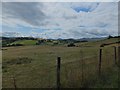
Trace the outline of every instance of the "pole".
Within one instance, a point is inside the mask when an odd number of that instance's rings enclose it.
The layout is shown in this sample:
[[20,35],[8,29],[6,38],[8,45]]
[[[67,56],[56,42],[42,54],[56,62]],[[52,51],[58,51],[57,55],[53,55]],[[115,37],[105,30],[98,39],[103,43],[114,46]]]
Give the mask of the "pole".
[[100,49],[99,56],[99,76],[101,73],[101,67],[102,55],[102,49]]
[[115,64],[117,64],[116,59],[117,61],[116,51],[116,47],[114,45],[114,56]]
[[15,77],[13,77],[13,82],[15,90],[17,89]]
[[60,68],[61,58],[59,57],[57,57],[57,90],[60,90]]

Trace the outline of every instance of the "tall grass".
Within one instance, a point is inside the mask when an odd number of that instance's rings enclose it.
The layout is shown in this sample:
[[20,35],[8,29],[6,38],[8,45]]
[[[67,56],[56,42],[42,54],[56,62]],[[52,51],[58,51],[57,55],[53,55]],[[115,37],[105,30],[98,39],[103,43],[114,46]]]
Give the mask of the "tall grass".
[[[62,47],[39,46],[34,47],[32,46],[28,46],[26,47],[8,48],[8,50],[3,51],[3,61],[7,66],[2,70],[4,71],[6,68],[7,72],[3,72],[3,86],[7,88],[14,87],[12,79],[10,78],[13,74],[15,76],[18,89],[19,88],[28,88],[26,87],[35,88],[51,88],[56,87],[56,57],[57,55],[61,56],[62,60],[61,67],[61,87],[64,88],[80,88],[84,87],[88,88],[113,87],[117,87],[118,67],[114,65],[113,60],[114,62],[114,55],[113,48],[111,47],[107,47],[103,48],[102,67],[102,73],[101,77],[98,77],[98,62],[99,48],[95,47],[82,48],[76,47],[72,48]],[[31,59],[31,63],[23,63],[27,60],[29,61]],[[17,58],[19,58],[20,57],[26,57],[29,59],[22,58],[22,60]],[[22,64],[17,64],[15,63],[19,62]],[[15,51],[19,51],[18,50],[20,51],[15,53]]]

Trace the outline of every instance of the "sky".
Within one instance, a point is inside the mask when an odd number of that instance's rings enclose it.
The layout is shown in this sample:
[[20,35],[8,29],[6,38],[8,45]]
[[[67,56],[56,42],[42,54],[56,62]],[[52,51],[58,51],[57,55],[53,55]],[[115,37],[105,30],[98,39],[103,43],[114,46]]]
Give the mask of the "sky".
[[2,21],[0,24],[0,28],[2,29],[0,32],[2,36],[15,37],[22,37],[26,36],[44,38],[49,38],[56,39],[61,38],[65,39],[69,38],[73,38],[77,39],[82,38],[88,38],[105,37],[109,35],[114,35],[112,36],[118,35],[118,3],[116,2],[2,2],[1,4],[2,12],[0,12],[0,20]]

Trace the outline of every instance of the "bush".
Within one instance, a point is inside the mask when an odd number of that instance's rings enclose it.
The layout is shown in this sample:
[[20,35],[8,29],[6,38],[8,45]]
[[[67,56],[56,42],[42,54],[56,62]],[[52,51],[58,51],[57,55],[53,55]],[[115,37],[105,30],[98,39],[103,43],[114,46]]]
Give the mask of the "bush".
[[66,46],[68,47],[75,47],[75,44],[73,43],[71,43]]
[[112,38],[114,37],[110,35],[109,34],[108,39]]
[[39,45],[45,43],[45,40],[38,40],[36,43],[36,45]]
[[53,41],[53,45],[55,45],[60,44],[56,41]]

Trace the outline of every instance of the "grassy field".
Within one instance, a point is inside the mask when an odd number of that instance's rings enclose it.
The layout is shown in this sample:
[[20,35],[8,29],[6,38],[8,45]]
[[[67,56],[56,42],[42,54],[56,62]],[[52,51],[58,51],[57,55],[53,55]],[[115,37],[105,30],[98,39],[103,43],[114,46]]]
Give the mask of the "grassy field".
[[20,41],[16,41],[10,44],[17,44],[30,45],[35,45],[37,41],[38,40],[18,40]]
[[[114,64],[114,48],[111,46],[116,46],[117,48],[118,49],[118,44],[114,44],[103,47],[102,64],[102,69],[101,76],[98,75],[98,65],[100,44],[114,42],[118,41],[118,39],[114,39],[109,39],[98,41],[93,42],[77,43],[78,47],[66,47],[65,45],[59,46],[51,46],[47,45],[39,46],[28,46],[10,47],[6,47],[6,49],[2,51],[3,61],[3,67],[2,65],[3,71],[3,88],[14,88],[13,79],[12,77],[15,77],[16,81],[17,88],[52,88],[56,87],[56,60],[59,55],[62,59],[61,64],[61,87],[66,88],[79,88],[83,87],[90,88],[118,88],[118,69],[117,65]],[[118,54],[117,54],[117,62],[118,60]],[[27,41],[24,41],[29,43],[27,44],[31,44]]]

